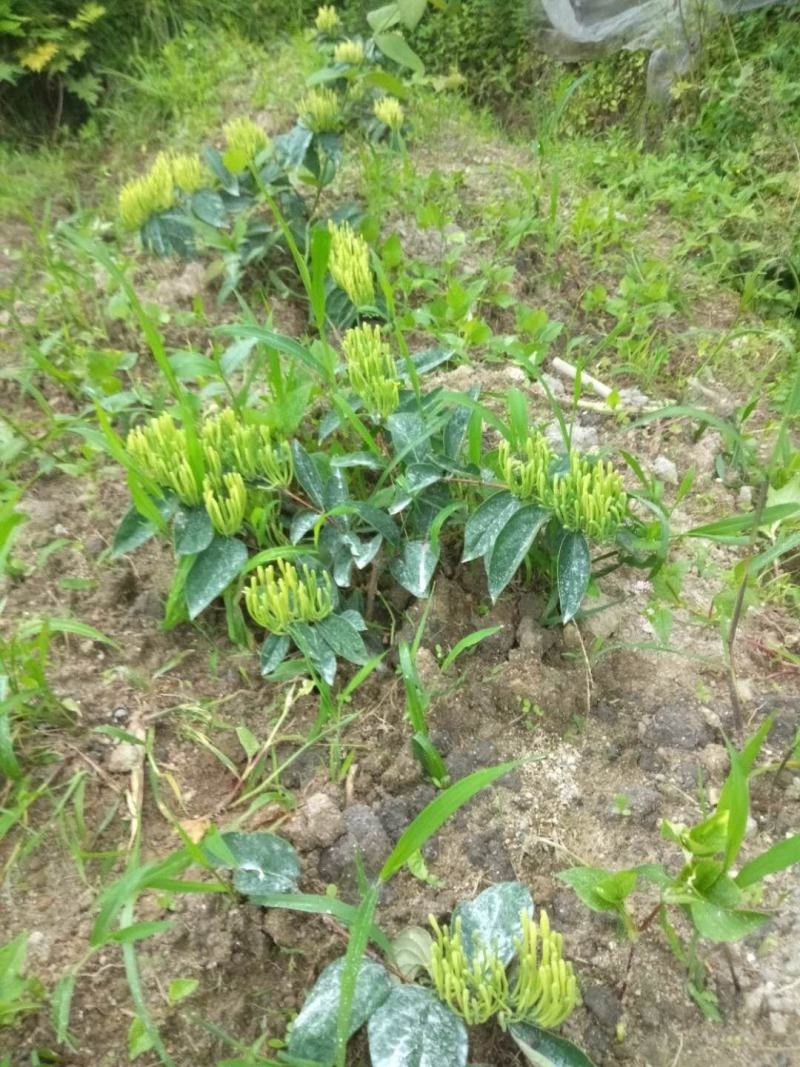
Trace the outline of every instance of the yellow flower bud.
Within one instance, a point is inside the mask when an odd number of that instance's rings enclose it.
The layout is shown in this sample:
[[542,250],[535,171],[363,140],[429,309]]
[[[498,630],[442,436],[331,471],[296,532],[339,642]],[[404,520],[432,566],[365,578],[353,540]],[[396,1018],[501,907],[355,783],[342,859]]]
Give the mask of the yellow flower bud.
[[399,131],[404,123],[405,117],[404,111],[401,104],[395,97],[389,96],[384,96],[377,100],[374,105],[374,113],[378,120],[394,132]]
[[330,34],[336,31],[340,25],[340,20],[337,11],[333,5],[325,5],[319,7],[315,20],[315,26],[318,32],[322,34]]
[[334,58],[335,62],[352,66],[357,66],[363,63],[365,58],[365,52],[363,43],[358,40],[349,39],[336,44],[334,51]]
[[299,102],[299,112],[303,121],[309,130],[318,134],[336,132],[341,129],[343,118],[339,97],[332,89],[325,87],[309,91]]
[[299,568],[286,560],[278,560],[276,565],[259,566],[245,590],[245,600],[249,613],[256,622],[272,633],[280,635],[288,633],[292,624],[298,622],[318,622],[333,612],[333,584],[326,571],[321,575],[304,564]]
[[349,382],[354,391],[364,402],[371,414],[384,418],[393,412],[398,406],[400,383],[389,346],[382,341],[380,327],[363,324],[346,331],[343,339]]
[[246,169],[261,152],[269,146],[270,140],[265,131],[246,116],[240,116],[227,122],[223,128],[227,146],[226,150],[223,156],[223,163],[232,173],[238,173]]
[[329,231],[331,235],[331,242],[329,260],[329,270],[335,282],[347,295],[355,306],[359,307],[374,303],[374,288],[369,259],[369,248],[363,237],[353,231],[348,223],[336,224],[329,220]]
[[239,531],[244,520],[247,501],[247,491],[241,474],[237,472],[229,472],[218,478],[207,475],[204,481],[203,498],[206,510],[216,531],[223,536],[232,536]]

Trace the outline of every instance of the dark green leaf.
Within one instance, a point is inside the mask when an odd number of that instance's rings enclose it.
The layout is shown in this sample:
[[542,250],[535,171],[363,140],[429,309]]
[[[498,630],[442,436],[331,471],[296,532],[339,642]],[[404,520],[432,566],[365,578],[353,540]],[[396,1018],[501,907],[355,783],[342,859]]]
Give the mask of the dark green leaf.
[[233,884],[240,893],[258,904],[260,894],[292,892],[296,890],[300,872],[300,864],[294,848],[285,840],[273,834],[262,832],[227,832],[218,836],[224,847],[215,847],[214,839],[204,844],[203,848],[208,857],[215,865],[229,867],[233,869]]
[[[338,959],[324,969],[307,998],[300,1013],[293,1023],[288,1043],[288,1053],[292,1057],[324,1065],[333,1064],[336,1054],[336,1038],[341,982],[345,959]],[[359,966],[350,1013],[349,1036],[356,1032],[373,1013],[388,997],[392,988],[388,972],[379,964],[364,957]]]
[[509,1028],[509,1033],[529,1062],[537,1067],[595,1067],[592,1061],[576,1046],[566,1039],[532,1025],[524,1023],[513,1023]]
[[179,555],[192,555],[201,552],[208,547],[214,536],[214,530],[204,506],[191,508],[181,505],[176,513],[173,528],[173,535],[175,552]]
[[306,658],[313,669],[329,684],[333,684],[336,675],[337,665],[336,657],[328,644],[320,637],[315,628],[305,623],[294,623],[291,628],[291,636],[300,651]]
[[291,445],[294,463],[295,477],[310,498],[312,503],[320,508],[325,508],[325,493],[323,483],[316,466],[309,455],[297,440],[293,440]]
[[336,656],[340,656],[349,662],[361,665],[369,661],[369,656],[359,632],[348,619],[340,615],[331,615],[317,623],[316,631],[329,646]]
[[190,619],[196,618],[217,596],[221,594],[240,573],[248,558],[248,552],[244,543],[238,539],[215,535],[208,547],[197,556],[186,579],[185,588],[185,597]]
[[512,514],[485,556],[485,561],[490,597],[494,603],[513,577],[533,543],[539,531],[549,520],[551,513],[548,509],[530,504],[523,506]]
[[471,966],[474,957],[483,950],[498,956],[504,964],[508,964],[516,953],[515,941],[519,939],[522,931],[520,913],[525,911],[532,917],[534,904],[529,888],[518,881],[493,884],[472,901],[460,903],[453,911],[452,922],[460,918],[462,927],[462,939],[467,963]]
[[263,643],[260,654],[260,670],[262,677],[267,677],[274,672],[283,661],[289,650],[291,642],[289,637],[285,635],[270,634]]
[[[152,537],[157,531],[155,525],[141,515],[133,506],[124,516],[115,534],[111,552],[112,558],[134,551]],[[163,497],[152,501],[166,522],[178,507],[178,499],[173,493],[166,493]]]
[[[336,897],[292,892],[290,893],[268,893],[259,897],[259,905],[263,907],[278,908],[311,914],[331,915],[344,925],[352,928],[357,918],[357,908]],[[392,956],[394,950],[388,939],[378,927],[374,925],[369,929],[369,937],[388,957]]]
[[214,148],[208,147],[203,150],[203,158],[219,181],[225,191],[235,198],[239,193],[239,183],[237,177],[228,170],[223,163],[221,154]]
[[301,123],[297,123],[288,133],[274,137],[274,143],[277,156],[287,170],[294,170],[302,165],[311,142],[313,135],[311,131]]
[[425,597],[438,562],[438,552],[434,552],[430,543],[421,541],[408,541],[403,547],[402,557],[393,561],[390,567],[391,574],[401,586],[417,597]]
[[560,543],[557,561],[557,578],[562,620],[564,624],[571,620],[579,609],[588,587],[591,573],[591,559],[588,544],[584,535],[579,531],[566,531]]
[[368,1031],[370,1056],[373,1067],[465,1067],[468,1053],[468,1032],[462,1020],[457,1016],[429,990],[409,985],[395,988],[384,1002],[369,1018]]
[[500,532],[514,513],[522,507],[521,502],[507,490],[501,490],[483,501],[466,522],[464,534],[464,549],[461,562],[468,562],[486,554],[491,548]]
[[186,259],[191,258],[194,254],[194,236],[192,228],[183,215],[176,211],[167,211],[153,214],[144,224],[141,229],[142,242],[148,250],[161,257],[176,255]]
[[[452,460],[458,459],[466,434],[468,425],[473,411],[472,406],[462,405],[455,408],[448,420],[443,433],[443,443],[446,456]],[[480,386],[474,386],[469,391],[468,396],[473,400],[477,400],[480,393]]]
[[218,193],[210,189],[201,189],[193,193],[191,199],[192,210],[198,219],[215,228],[221,228],[226,225],[228,217],[223,199]]

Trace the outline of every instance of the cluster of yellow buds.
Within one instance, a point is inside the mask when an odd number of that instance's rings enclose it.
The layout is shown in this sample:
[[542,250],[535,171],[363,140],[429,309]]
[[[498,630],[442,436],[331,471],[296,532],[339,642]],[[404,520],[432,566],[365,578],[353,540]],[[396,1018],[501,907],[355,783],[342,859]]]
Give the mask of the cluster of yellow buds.
[[495,1016],[503,1029],[513,1022],[528,1022],[546,1028],[558,1026],[569,1016],[579,1002],[578,988],[572,965],[562,957],[563,936],[551,930],[547,914],[542,909],[538,926],[525,910],[521,914],[522,937],[515,941],[518,957],[511,984],[505,966],[493,952],[476,951],[470,963],[464,950],[460,917],[456,919],[453,930],[440,926],[432,916],[429,920],[435,935],[431,951],[429,970],[437,995],[470,1025],[480,1025]]
[[349,382],[353,390],[364,402],[370,414],[384,418],[395,410],[399,401],[400,382],[389,346],[383,341],[379,327],[363,324],[345,331],[342,343],[346,359]]
[[247,504],[247,490],[241,474],[237,472],[230,472],[223,474],[207,474],[204,480],[203,499],[207,513],[215,530],[223,536],[232,536],[239,531],[244,521]]
[[197,154],[177,154],[171,157],[172,173],[174,185],[183,192],[190,194],[203,187],[207,182],[209,177],[203,166],[201,159]]
[[167,210],[173,205],[175,197],[175,186],[170,158],[166,153],[160,153],[147,173],[125,184],[119,193],[119,214],[124,226],[131,229],[138,229],[156,212]]
[[329,263],[329,268],[331,275],[336,283],[357,307],[372,304],[374,300],[374,290],[372,274],[369,261],[369,248],[362,236],[354,232],[348,223],[336,224],[330,220],[328,224],[331,240]]
[[232,173],[238,173],[246,169],[259,153],[270,145],[270,140],[266,132],[247,116],[240,116],[227,122],[223,128],[227,147],[223,157],[223,163]]
[[359,66],[364,62],[365,56],[365,51],[363,43],[359,40],[351,39],[347,39],[337,44],[334,49],[334,61],[337,63],[346,64],[352,66]]
[[299,568],[290,562],[278,559],[276,566],[258,566],[245,591],[245,601],[249,612],[255,622],[275,635],[287,634],[293,623],[321,621],[333,612],[333,591],[331,579],[326,572],[322,572],[321,581],[319,573],[304,565]]
[[340,21],[338,13],[333,5],[323,5],[318,8],[317,14],[315,20],[315,26],[318,32],[322,34],[330,34],[336,31],[340,25]]
[[343,121],[340,99],[332,89],[324,87],[309,91],[301,100],[299,104],[299,112],[307,128],[317,134],[337,132],[341,128]]
[[251,477],[262,477],[273,487],[287,487],[293,479],[293,464],[290,444],[283,439],[273,440],[271,432],[267,426],[252,426],[239,424],[232,437],[231,445],[236,466],[245,475]]
[[384,96],[375,101],[373,110],[376,118],[393,132],[399,131],[404,123],[405,117],[404,111],[401,104],[395,97],[389,96]]
[[516,943],[518,962],[509,1000],[512,1016],[498,1018],[502,1027],[511,1022],[532,1022],[544,1029],[559,1026],[571,1013],[580,1001],[576,977],[571,963],[563,959],[563,936],[550,928],[548,914],[541,908],[538,927],[525,910],[521,914],[522,936]]
[[553,504],[556,515],[565,528],[583,533],[595,540],[600,541],[612,539],[627,513],[627,501],[622,479],[611,463],[600,461],[592,463],[575,452],[570,455],[570,469],[565,474],[556,474],[553,480]]
[[549,504],[552,493],[552,482],[550,474],[550,468],[553,458],[553,453],[545,437],[537,432],[528,436],[522,450],[525,458],[520,458],[512,453],[511,447],[508,441],[502,441],[498,449],[498,460],[503,480],[514,495],[522,499],[535,501],[544,504]]
[[447,926],[441,927],[432,915],[428,917],[436,938],[432,944],[429,971],[438,997],[471,1026],[480,1025],[499,1013],[507,1003],[509,992],[506,970],[501,960],[494,955],[480,952],[468,963],[462,940],[461,918],[456,918],[453,931]]
[[132,429],[126,439],[127,450],[148,476],[159,485],[173,490],[182,502],[191,506],[199,505],[202,497],[202,486],[198,484],[187,457],[186,436],[184,431],[176,426],[172,416],[166,413],[151,420],[146,425]]

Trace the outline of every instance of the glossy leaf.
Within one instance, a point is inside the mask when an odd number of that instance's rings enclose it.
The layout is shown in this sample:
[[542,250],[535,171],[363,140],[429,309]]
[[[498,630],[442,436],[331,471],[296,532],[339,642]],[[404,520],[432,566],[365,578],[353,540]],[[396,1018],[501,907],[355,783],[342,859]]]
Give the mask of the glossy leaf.
[[464,1022],[429,990],[408,985],[396,988],[370,1018],[368,1024],[369,1049],[372,1067],[465,1067],[468,1053],[468,1033]]
[[592,1061],[576,1046],[568,1040],[530,1024],[522,1023],[513,1023],[509,1028],[509,1033],[529,1063],[539,1067],[595,1067]]
[[[290,1057],[324,1065],[334,1064],[336,1052],[336,1036],[342,972],[345,962],[343,958],[335,961],[324,969],[311,991],[292,1026],[287,1049]],[[372,1015],[388,997],[392,988],[388,973],[380,964],[365,958],[360,962],[350,1014],[349,1037]]]
[[176,513],[173,528],[173,535],[175,552],[179,555],[193,555],[203,551],[208,547],[214,536],[214,530],[210,519],[204,507],[189,508],[181,505]]
[[579,609],[588,588],[591,572],[591,559],[588,544],[584,535],[579,531],[566,531],[559,547],[557,561],[557,579],[562,619],[564,625],[573,618]]
[[[111,554],[112,558],[134,551],[152,537],[157,531],[155,525],[139,513],[135,507],[131,507],[121,521],[116,531],[112,545]],[[166,522],[175,512],[178,506],[178,499],[174,494],[170,493],[163,497],[152,501]]]
[[229,220],[224,201],[218,193],[210,189],[201,189],[193,193],[191,199],[192,210],[197,218],[211,226],[218,229],[224,227]]
[[514,513],[522,507],[521,502],[507,490],[501,490],[483,501],[467,521],[464,534],[464,549],[462,555],[462,562],[468,562],[486,554],[491,548],[500,532]]
[[462,927],[462,939],[467,962],[470,966],[475,955],[485,950],[497,956],[507,965],[516,953],[515,941],[521,936],[521,926],[520,913],[524,911],[532,916],[534,904],[529,888],[520,882],[507,882],[492,885],[473,900],[459,904],[453,911],[451,924],[460,918]]
[[310,665],[328,684],[332,684],[335,679],[337,667],[336,657],[329,645],[323,640],[314,627],[305,623],[294,623],[291,628],[291,635],[300,651],[307,659]]
[[248,558],[248,552],[244,543],[236,538],[215,535],[208,547],[197,556],[186,579],[185,588],[185,596],[190,619],[196,618],[217,596],[221,594],[240,573]]
[[207,855],[215,865],[229,867],[233,870],[233,884],[239,892],[257,903],[260,894],[292,892],[296,890],[300,872],[300,864],[295,850],[288,842],[274,834],[262,832],[228,832],[219,835],[219,839],[212,839],[203,847]]
[[494,603],[503,590],[513,578],[541,528],[546,524],[551,514],[548,509],[530,504],[523,506],[512,514],[498,535],[485,560],[490,597]]
[[335,654],[354,664],[362,665],[368,661],[369,655],[360,634],[350,620],[340,615],[331,615],[316,624],[316,631]]
[[294,439],[291,445],[296,478],[315,506],[321,508],[325,508],[325,498],[324,486],[316,466],[308,452]]
[[434,552],[430,543],[421,541],[409,541],[403,547],[403,555],[392,562],[390,569],[392,575],[400,585],[413,595],[417,597],[427,597],[429,586],[438,562],[438,553]]
[[285,635],[270,634],[265,640],[261,648],[260,657],[260,672],[263,677],[267,677],[275,671],[285,658],[289,650],[291,643],[290,638]]

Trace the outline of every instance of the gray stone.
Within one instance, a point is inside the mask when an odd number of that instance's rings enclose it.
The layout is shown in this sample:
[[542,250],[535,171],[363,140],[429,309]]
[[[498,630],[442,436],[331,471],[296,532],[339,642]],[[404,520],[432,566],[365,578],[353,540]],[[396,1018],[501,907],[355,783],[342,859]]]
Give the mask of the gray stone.
[[466,841],[466,851],[470,862],[484,874],[488,881],[493,882],[509,881],[515,879],[515,872],[502,838],[502,830],[499,825],[495,825],[472,836]]
[[602,984],[588,987],[582,992],[584,1004],[601,1026],[607,1030],[614,1030],[622,1015],[622,1007],[615,991],[609,985]]
[[[658,791],[648,786],[632,786],[628,788],[622,788],[617,792],[627,800],[626,810],[629,816],[635,818],[643,818],[654,813],[658,809],[660,801],[660,795]],[[614,814],[618,813],[617,805],[612,804],[610,809]]]
[[376,875],[391,848],[390,840],[377,815],[367,805],[353,805],[344,812],[345,833],[332,845],[324,849],[320,855],[318,865],[319,874],[325,881],[348,887],[355,886],[355,855],[359,853],[366,873],[370,878]]
[[676,703],[665,706],[656,711],[645,734],[645,739],[655,748],[662,746],[683,749],[689,751],[700,747],[712,740],[711,732],[699,708],[689,703]]
[[659,455],[652,463],[652,471],[658,478],[670,485],[678,485],[678,474],[676,464],[667,457],[663,455]]

